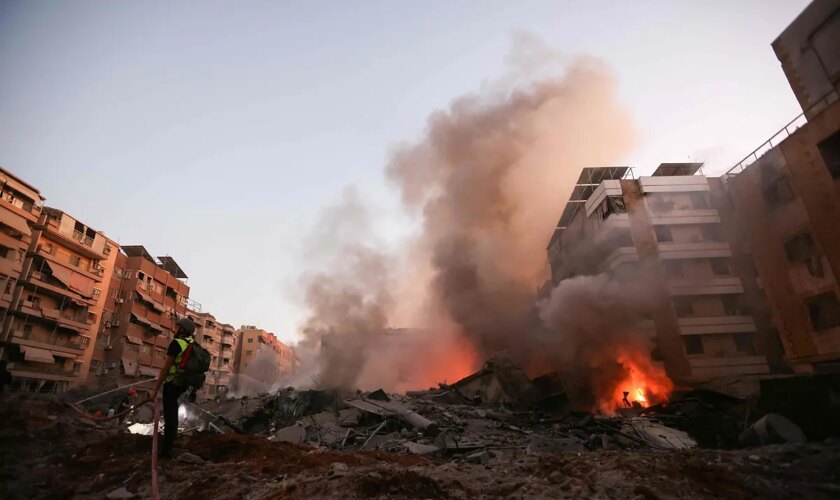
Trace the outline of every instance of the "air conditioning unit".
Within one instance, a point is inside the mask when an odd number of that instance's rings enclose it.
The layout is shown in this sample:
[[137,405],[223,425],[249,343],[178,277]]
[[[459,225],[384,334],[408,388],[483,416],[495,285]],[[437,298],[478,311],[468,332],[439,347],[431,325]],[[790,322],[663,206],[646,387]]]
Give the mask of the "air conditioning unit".
[[113,346],[109,344],[109,345],[104,346],[104,350],[112,350],[113,348]]
[[116,298],[118,299],[115,299],[115,301],[117,304],[121,304],[124,303],[124,299],[120,298]]
[[116,321],[112,321],[110,326],[114,328],[115,328],[119,327],[120,323],[117,319]]

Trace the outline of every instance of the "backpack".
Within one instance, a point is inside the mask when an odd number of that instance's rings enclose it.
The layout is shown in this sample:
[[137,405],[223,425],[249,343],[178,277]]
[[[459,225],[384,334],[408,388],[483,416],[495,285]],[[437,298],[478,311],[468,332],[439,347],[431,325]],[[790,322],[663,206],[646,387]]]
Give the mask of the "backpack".
[[193,340],[186,348],[183,354],[181,362],[176,368],[174,383],[179,386],[188,388],[192,387],[196,391],[201,388],[205,380],[205,373],[209,370],[211,362],[211,356],[209,352]]

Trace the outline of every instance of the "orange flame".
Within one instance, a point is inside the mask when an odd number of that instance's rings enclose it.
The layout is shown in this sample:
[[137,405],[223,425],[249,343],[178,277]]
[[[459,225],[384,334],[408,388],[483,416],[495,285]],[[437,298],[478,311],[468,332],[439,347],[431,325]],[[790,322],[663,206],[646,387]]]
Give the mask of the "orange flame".
[[645,407],[667,401],[668,394],[673,390],[674,384],[668,377],[663,369],[655,365],[649,357],[637,351],[622,351],[619,355],[617,361],[623,368],[626,373],[625,377],[603,394],[597,395],[597,407],[603,414],[614,414],[617,408],[625,407],[625,392],[627,401],[631,404],[635,402]]

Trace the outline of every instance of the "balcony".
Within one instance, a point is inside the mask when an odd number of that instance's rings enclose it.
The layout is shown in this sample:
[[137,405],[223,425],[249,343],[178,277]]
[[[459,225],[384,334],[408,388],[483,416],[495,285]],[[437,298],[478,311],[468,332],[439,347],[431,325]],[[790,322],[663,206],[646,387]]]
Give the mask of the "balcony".
[[705,224],[720,223],[720,217],[716,209],[681,209],[677,210],[650,211],[651,225],[668,225],[691,224]]
[[90,270],[91,267],[83,268],[80,261],[76,261],[70,256],[64,256],[58,254],[55,246],[47,246],[39,244],[36,251],[41,256],[63,267],[87,277],[97,282],[102,282],[104,271],[97,273]]
[[21,361],[7,364],[7,368],[12,372],[15,377],[31,378],[38,379],[58,381],[69,381],[79,377],[80,373],[65,369],[63,366],[55,364],[37,363]]
[[84,304],[90,306],[96,305],[94,301],[85,298],[74,291],[56,286],[47,282],[45,274],[35,271],[30,274],[30,278],[25,282],[44,291],[50,292],[54,295],[71,298],[77,303]]
[[72,317],[63,316],[61,311],[57,309],[45,308],[41,308],[29,302],[24,302],[19,310],[21,312],[41,319],[47,322],[55,324],[62,328],[71,330],[79,333],[88,331],[90,327],[94,322],[86,312],[83,314],[76,314]]
[[681,335],[712,334],[739,333],[752,333],[757,331],[753,316],[734,315],[732,316],[696,317],[686,317],[678,318],[678,323]]
[[602,271],[617,269],[621,264],[637,262],[639,261],[639,256],[635,247],[619,247],[614,250],[604,261],[601,267]]
[[743,287],[740,278],[728,276],[718,276],[701,279],[672,279],[667,282],[668,288],[671,295],[679,296],[690,295],[709,295],[732,294],[744,293]]
[[66,233],[61,230],[58,221],[50,217],[44,227],[49,238],[55,240],[61,244],[69,247],[83,255],[89,258],[97,260],[106,260],[107,256],[104,253],[93,248],[94,239],[89,237],[78,231],[74,231],[71,233]]
[[25,338],[25,334],[21,331],[13,331],[10,340],[11,343],[22,346],[29,346],[54,351],[59,351],[78,356],[83,356],[89,342],[81,339],[87,339],[86,336],[77,340],[63,339],[56,339],[51,342],[46,342]]
[[689,360],[693,379],[707,379],[746,375],[759,375],[768,374],[770,370],[765,357],[761,356],[730,356],[726,357],[713,357],[691,358]]
[[698,242],[670,242],[658,244],[659,259],[692,259],[705,258],[732,257],[732,252],[728,242],[717,242],[702,241]]

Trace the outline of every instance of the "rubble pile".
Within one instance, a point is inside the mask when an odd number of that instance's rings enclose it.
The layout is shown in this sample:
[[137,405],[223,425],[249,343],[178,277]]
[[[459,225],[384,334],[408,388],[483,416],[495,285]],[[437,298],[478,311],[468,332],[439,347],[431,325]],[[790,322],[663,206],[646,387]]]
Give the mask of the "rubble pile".
[[[182,425],[173,460],[158,468],[161,498],[297,498],[368,497],[425,498],[538,497],[561,498],[836,498],[840,493],[840,444],[836,441],[808,442],[797,424],[778,414],[759,414],[749,401],[707,390],[678,391],[665,403],[648,406],[627,403],[608,416],[573,410],[560,385],[551,376],[530,380],[506,358],[493,358],[477,372],[453,384],[402,394],[283,389],[271,394],[194,404],[183,401]],[[56,396],[15,394],[0,405],[0,417],[9,424],[0,429],[0,498],[151,498],[151,435],[136,413],[131,424],[114,421],[95,423],[80,419]],[[72,394],[73,401],[86,394]]]

